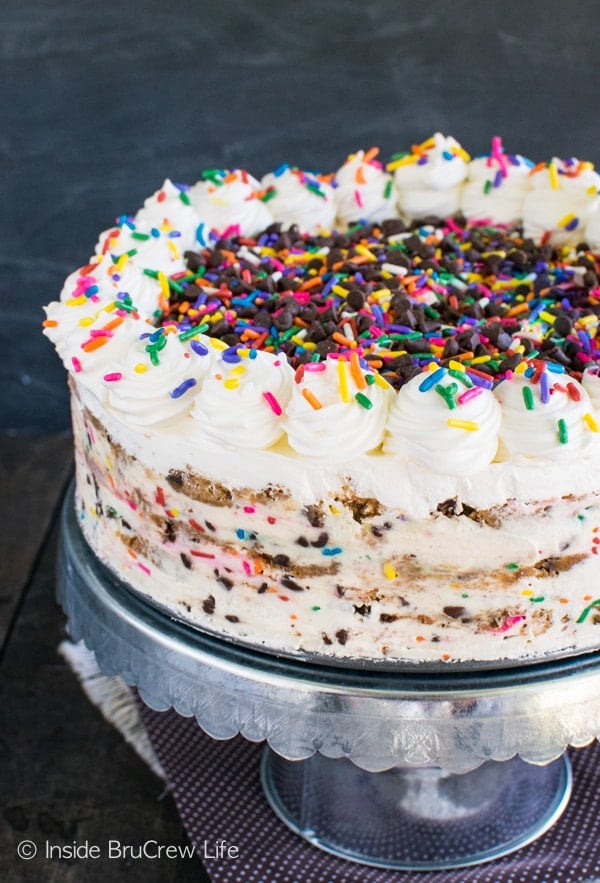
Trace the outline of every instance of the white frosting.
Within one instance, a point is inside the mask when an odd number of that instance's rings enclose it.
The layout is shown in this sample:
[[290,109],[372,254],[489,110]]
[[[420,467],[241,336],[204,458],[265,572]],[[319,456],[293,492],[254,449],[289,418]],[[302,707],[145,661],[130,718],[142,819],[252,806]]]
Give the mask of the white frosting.
[[107,391],[107,403],[116,413],[133,425],[143,427],[163,424],[189,413],[203,377],[208,373],[211,361],[211,349],[208,344],[209,339],[198,334],[194,339],[197,349],[206,350],[206,355],[200,354],[188,342],[182,343],[176,334],[165,334],[165,347],[157,351],[153,361],[150,355],[152,338],[139,339],[128,350],[126,354],[111,367],[111,371],[103,375],[102,381]]
[[524,235],[537,241],[548,239],[551,244],[558,245],[582,241],[585,237],[588,221],[598,210],[599,202],[600,176],[595,172],[591,163],[580,163],[575,159],[565,160],[554,158],[549,165],[533,171],[531,175],[532,188],[527,194],[524,202],[523,213]]
[[[593,410],[587,391],[574,379],[565,375],[546,371],[545,375],[548,382],[547,402],[543,401],[545,394],[542,377],[535,383],[523,375],[516,375],[511,381],[501,383],[494,392],[502,407],[502,421],[500,432],[502,446],[509,455],[558,460],[569,460],[571,464],[575,457],[593,447],[599,447],[598,433],[593,431],[583,418]],[[559,421],[563,419],[569,441],[561,444]],[[528,407],[526,402],[527,390],[531,393],[532,407]],[[575,392],[570,395],[569,389]]]
[[260,184],[256,179],[243,170],[235,170],[228,173],[218,173],[210,180],[200,181],[189,190],[188,195],[199,217],[199,225],[196,232],[197,239],[201,245],[213,244],[209,233],[214,230],[221,235],[230,228],[239,228],[239,236],[251,236],[261,231],[273,222],[273,217],[269,208],[261,199]]
[[596,251],[600,250],[600,208],[595,208],[589,215],[583,236],[583,238],[587,243],[591,249]]
[[583,374],[582,380],[582,384],[590,399],[593,409],[600,415],[600,371],[597,367],[593,369],[586,369]]
[[120,294],[130,296],[135,306],[142,315],[150,317],[159,308],[161,300],[161,285],[157,278],[144,273],[142,266],[135,265],[131,262],[125,262],[121,269],[112,268],[110,272],[114,291],[113,298]]
[[116,312],[107,312],[104,308],[86,329],[83,337],[79,327],[67,335],[62,347],[62,356],[64,365],[77,376],[78,381],[93,391],[102,401],[106,397],[102,387],[102,375],[107,371],[109,366],[123,358],[134,344],[139,340],[139,336],[151,329],[138,313],[127,313],[120,315]]
[[467,220],[486,220],[501,224],[514,225],[520,223],[523,215],[523,206],[526,194],[532,188],[530,171],[533,164],[520,155],[508,155],[498,151],[493,154],[473,159],[468,166],[467,179],[462,189],[460,207]]
[[107,283],[106,276],[98,265],[85,272],[79,270],[69,275],[66,279],[58,301],[54,301],[44,307],[46,318],[44,333],[54,344],[60,357],[67,368],[72,370],[72,365],[66,362],[66,341],[77,328],[83,337],[85,327],[91,325],[95,318],[105,306],[114,300],[116,293],[111,283]]
[[[289,444],[297,453],[308,456],[318,462],[339,462],[352,459],[365,452],[376,449],[381,442],[385,428],[392,390],[375,383],[359,388],[348,363],[331,359],[316,366],[307,366],[300,381],[295,384],[285,423]],[[358,393],[371,403],[371,407],[364,407],[356,397]],[[365,371],[361,368],[359,373],[364,379]],[[312,398],[312,404],[305,394],[305,390]]]
[[161,188],[145,201],[143,207],[136,214],[133,219],[137,231],[142,231],[146,232],[154,228],[168,227],[180,233],[181,239],[188,243],[192,243],[195,238],[196,228],[199,222],[199,218],[189,196],[189,188],[176,186],[166,178]]
[[144,206],[133,218],[120,217],[116,226],[102,233],[95,248],[95,254],[110,254],[114,263],[121,269],[125,266],[149,268],[169,274],[185,270],[184,252],[196,245],[196,233],[199,222],[199,217],[185,190],[174,185],[167,178],[161,188],[144,202]]
[[358,150],[355,154],[351,154],[336,174],[337,187],[335,191],[335,201],[338,218],[344,225],[360,219],[369,222],[379,221],[395,216],[395,195],[392,176],[383,170],[382,165],[371,157],[372,151],[367,154],[362,150]]
[[210,374],[205,381],[200,395],[196,397],[193,414],[197,436],[202,439],[208,439],[227,446],[248,449],[269,447],[280,438],[283,430],[282,415],[291,395],[293,380],[293,372],[284,355],[278,356],[262,351],[255,351],[250,359],[250,351],[242,349],[238,361],[226,361],[222,354],[215,362]]
[[302,171],[286,166],[262,177],[262,185],[265,190],[273,189],[274,194],[267,202],[275,220],[286,229],[295,224],[299,227],[301,233],[317,233],[320,229],[329,230],[333,227],[336,211],[333,186],[315,173]]
[[[490,464],[496,455],[501,414],[499,406],[491,391],[478,387],[468,388],[441,368],[436,374],[437,381],[431,386],[432,374],[425,373],[410,380],[397,396],[390,412],[384,450],[421,464],[436,473],[463,475],[475,474]],[[436,387],[448,390],[448,400],[454,402],[452,409]],[[458,421],[468,426],[452,425],[452,421]]]
[[399,162],[403,164],[390,163],[391,168],[395,166],[394,177],[398,195],[398,205],[401,215],[407,219],[432,215],[440,217],[447,217],[459,211],[461,187],[467,173],[467,156],[458,142],[452,136],[447,137],[438,132],[420,146],[419,151]]

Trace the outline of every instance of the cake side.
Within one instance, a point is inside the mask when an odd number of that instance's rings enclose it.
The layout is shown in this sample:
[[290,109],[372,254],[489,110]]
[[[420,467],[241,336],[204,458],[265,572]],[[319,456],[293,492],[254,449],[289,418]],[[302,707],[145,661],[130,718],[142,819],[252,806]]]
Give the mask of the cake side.
[[454,497],[444,500],[425,518],[399,506],[384,506],[374,497],[360,497],[351,464],[330,480],[329,494],[300,501],[286,484],[285,469],[273,470],[274,482],[262,487],[239,487],[226,479],[227,455],[218,481],[202,464],[201,453],[193,466],[186,459],[185,445],[172,436],[171,467],[159,469],[122,444],[128,433],[85,394],[83,403],[74,390],[73,407],[77,471],[77,505],[84,534],[101,559],[126,582],[179,617],[218,634],[271,650],[360,659],[381,659],[416,662],[517,659],[589,648],[597,644],[600,615],[589,605],[596,599],[589,593],[597,568],[595,537],[600,536],[600,490],[553,500],[510,500],[487,509],[476,509]]

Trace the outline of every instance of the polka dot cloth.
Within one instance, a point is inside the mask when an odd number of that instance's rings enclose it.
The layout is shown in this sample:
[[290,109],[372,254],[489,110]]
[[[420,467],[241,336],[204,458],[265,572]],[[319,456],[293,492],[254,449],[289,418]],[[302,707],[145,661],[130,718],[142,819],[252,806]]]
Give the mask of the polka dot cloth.
[[272,812],[263,795],[259,779],[259,763],[263,745],[251,744],[240,737],[224,742],[213,740],[202,731],[194,719],[183,718],[172,711],[154,712],[140,702],[140,711],[156,754],[164,770],[187,834],[201,854],[205,840],[211,845],[222,839],[239,848],[239,858],[206,860],[205,865],[213,883],[583,883],[600,876],[600,744],[571,751],[575,787],[570,802],[561,819],[538,841],[504,858],[472,868],[433,872],[404,872],[375,869],[339,859],[312,846],[290,831]]

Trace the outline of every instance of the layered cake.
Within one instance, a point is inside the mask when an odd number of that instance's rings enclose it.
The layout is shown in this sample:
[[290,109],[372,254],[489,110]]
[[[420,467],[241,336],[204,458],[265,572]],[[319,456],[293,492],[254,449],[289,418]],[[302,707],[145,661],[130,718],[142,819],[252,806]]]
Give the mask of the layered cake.
[[505,151],[497,137],[488,155],[471,159],[458,142],[439,134],[382,164],[375,149],[353,153],[334,174],[323,175],[284,165],[259,180],[243,170],[208,170],[192,187],[167,180],[135,215],[124,215],[100,237],[91,261],[68,277],[59,300],[48,305],[45,329],[69,372],[76,457],[76,503],[81,529],[93,551],[123,583],[178,618],[231,641],[306,658],[408,663],[511,662],[600,647],[600,347],[596,340],[600,313],[598,177],[591,164],[570,158],[538,163]]

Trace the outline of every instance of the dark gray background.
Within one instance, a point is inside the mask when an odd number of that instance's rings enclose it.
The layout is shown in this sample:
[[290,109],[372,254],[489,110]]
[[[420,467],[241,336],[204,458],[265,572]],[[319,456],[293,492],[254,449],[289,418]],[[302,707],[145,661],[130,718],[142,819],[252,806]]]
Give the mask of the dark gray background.
[[0,0],[0,158],[2,174],[0,229],[0,384],[3,391],[0,430],[55,432],[69,426],[65,374],[50,344],[41,336],[42,304],[57,297],[65,274],[88,260],[99,230],[108,227],[119,213],[132,213],[165,177],[193,183],[205,167],[242,166],[259,175],[285,161],[325,171],[334,170],[351,150],[378,144],[385,156],[439,130],[457,137],[472,154],[486,150],[494,133],[502,134],[507,149],[541,160],[560,154],[600,162],[598,5],[594,0],[535,2],[467,0],[417,2],[393,0],[278,3],[273,0],[129,0]]

